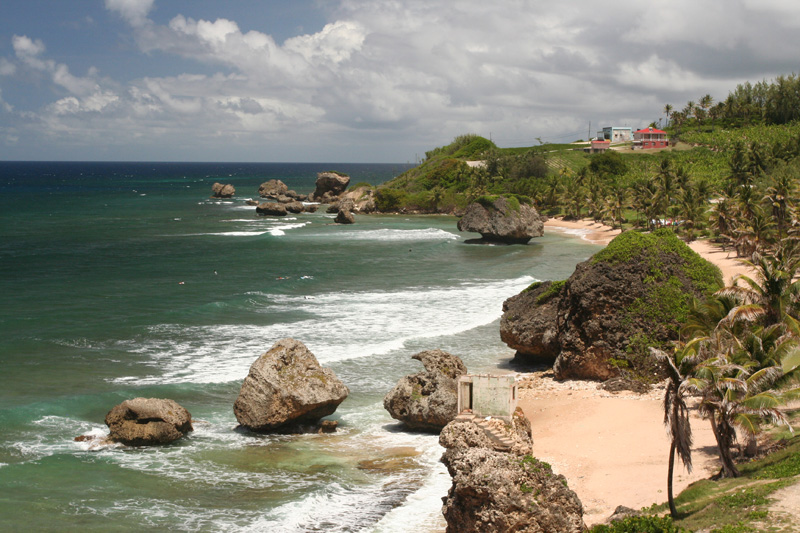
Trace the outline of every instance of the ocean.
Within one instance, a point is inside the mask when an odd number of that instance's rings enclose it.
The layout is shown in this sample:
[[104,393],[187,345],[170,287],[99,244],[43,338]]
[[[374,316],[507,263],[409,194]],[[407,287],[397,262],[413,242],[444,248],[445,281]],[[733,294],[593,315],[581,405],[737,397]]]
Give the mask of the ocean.
[[[245,203],[265,180],[280,179],[299,193],[313,192],[317,171],[336,170],[348,173],[352,182],[382,183],[406,169],[408,165],[316,164],[0,162],[0,516],[1,531],[267,531],[271,532],[442,531],[441,500],[450,485],[436,436],[405,431],[383,410],[382,398],[402,376],[423,370],[410,356],[422,350],[440,348],[460,356],[471,372],[510,372],[513,353],[498,339],[502,302],[536,280],[563,279],[599,248],[572,235],[549,233],[525,246],[485,246],[464,243],[477,235],[458,233],[454,216],[357,215],[354,226],[337,226],[324,210],[281,218],[260,217]],[[300,340],[349,387],[351,394],[332,417],[340,429],[331,435],[257,435],[239,429],[231,407],[252,362],[284,336]],[[105,414],[117,403],[138,396],[174,399],[192,413],[195,432],[169,446],[142,448],[75,442],[76,435],[106,435]],[[232,200],[210,199],[213,182],[232,183],[238,192]]]

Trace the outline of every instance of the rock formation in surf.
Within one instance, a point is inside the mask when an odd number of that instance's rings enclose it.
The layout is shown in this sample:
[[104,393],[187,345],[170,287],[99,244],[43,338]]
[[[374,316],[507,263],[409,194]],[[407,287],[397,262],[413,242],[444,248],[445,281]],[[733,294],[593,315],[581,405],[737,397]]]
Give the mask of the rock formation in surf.
[[259,204],[256,208],[256,214],[263,216],[286,216],[288,212],[286,207],[282,204],[273,202],[264,202]]
[[254,431],[265,432],[296,424],[316,423],[320,418],[333,414],[338,406],[349,395],[349,390],[330,369],[321,367],[316,358],[303,343],[287,337],[275,343],[269,351],[263,354],[253,363],[234,404],[234,414],[241,425]]
[[480,233],[484,241],[500,242],[511,244],[526,244],[531,238],[543,236],[544,230],[544,218],[531,206],[520,203],[516,197],[485,197],[469,205],[456,227],[461,231]]
[[273,179],[261,184],[258,190],[258,195],[263,198],[270,198],[275,199],[281,195],[285,195],[288,191],[288,186],[280,180]]
[[235,194],[235,189],[233,185],[229,184],[223,184],[216,182],[212,186],[212,197],[217,198],[232,198]]
[[125,401],[111,409],[104,419],[110,431],[109,438],[114,441],[133,446],[164,444],[177,440],[193,430],[190,413],[184,408],[171,399],[143,398],[140,397]]
[[459,357],[438,349],[425,351],[415,354],[411,358],[421,361],[426,371],[406,376],[400,380],[397,384],[384,398],[384,407],[393,418],[402,421],[408,428],[438,431],[457,416],[457,379],[468,371]]
[[485,422],[458,418],[447,425],[441,432],[439,441],[446,449],[442,459],[452,478],[452,485],[443,501],[443,513],[447,522],[447,533],[498,531],[543,532],[581,532],[585,530],[582,504],[577,495],[569,488],[563,475],[555,475],[549,465],[531,456],[532,445],[530,423],[519,407],[513,417],[510,425],[497,420],[495,426],[485,426]]
[[678,330],[685,321],[692,299],[699,299],[722,286],[722,278],[718,268],[703,259],[677,238],[671,230],[665,229],[646,234],[631,231],[620,234],[603,250],[587,261],[579,264],[570,278],[564,282],[535,284],[505,302],[501,322],[501,337],[523,361],[553,361],[556,379],[571,378],[605,380],[625,373],[637,378],[656,379],[661,368],[650,355],[649,346],[661,347],[678,337]]
[[332,172],[322,172],[318,173],[314,193],[309,197],[313,201],[324,203],[331,203],[337,199],[346,189],[350,181],[350,177],[345,174],[331,171]]

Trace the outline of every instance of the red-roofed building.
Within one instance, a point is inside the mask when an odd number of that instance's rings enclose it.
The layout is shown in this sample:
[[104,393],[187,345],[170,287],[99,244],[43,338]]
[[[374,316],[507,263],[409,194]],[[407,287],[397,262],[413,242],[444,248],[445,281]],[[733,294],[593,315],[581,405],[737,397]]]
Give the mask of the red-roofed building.
[[643,149],[664,148],[670,145],[666,133],[667,132],[650,127],[649,128],[638,130],[634,133],[633,149]]
[[584,148],[584,151],[588,153],[600,153],[604,152],[609,149],[610,145],[610,141],[606,140],[593,139],[591,142],[590,147]]

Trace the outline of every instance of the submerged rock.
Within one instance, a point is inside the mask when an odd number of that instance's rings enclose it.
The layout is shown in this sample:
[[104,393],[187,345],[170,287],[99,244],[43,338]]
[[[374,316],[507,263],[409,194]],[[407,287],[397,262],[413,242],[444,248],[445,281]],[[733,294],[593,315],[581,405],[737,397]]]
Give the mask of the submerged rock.
[[533,206],[522,204],[515,198],[508,198],[501,196],[493,200],[487,196],[483,202],[476,202],[468,206],[457,226],[460,231],[464,231],[480,233],[484,240],[512,244],[526,244],[531,238],[543,236],[544,230],[543,219]]
[[110,430],[110,440],[128,445],[136,446],[160,444],[165,444],[176,440],[193,430],[190,413],[184,408],[172,400],[168,399],[144,398],[140,397],[125,401],[111,409],[104,419]]
[[459,357],[439,349],[425,351],[415,354],[411,358],[421,361],[425,368],[424,372],[406,376],[385,396],[383,403],[385,408],[393,418],[402,421],[408,428],[439,431],[457,415],[457,379],[468,371]]
[[212,185],[212,197],[217,198],[229,198],[233,197],[235,193],[235,189],[233,185],[229,184],[222,184],[217,182]]
[[442,458],[452,478],[452,485],[443,501],[443,513],[447,522],[447,533],[458,533],[496,531],[542,532],[584,532],[582,504],[576,494],[569,488],[563,475],[555,475],[549,465],[531,456],[530,423],[519,408],[512,418],[511,424],[500,423],[492,428],[492,433],[505,434],[514,444],[509,451],[498,451],[497,438],[489,435],[487,429],[472,420],[455,420],[446,426],[440,436],[440,444],[447,448]]
[[339,404],[348,396],[349,390],[330,369],[321,367],[315,357],[302,342],[287,338],[276,342],[270,350],[262,355],[253,363],[234,404],[234,414],[241,425],[254,431],[271,431],[287,425],[302,423],[313,423],[324,417],[334,413]]

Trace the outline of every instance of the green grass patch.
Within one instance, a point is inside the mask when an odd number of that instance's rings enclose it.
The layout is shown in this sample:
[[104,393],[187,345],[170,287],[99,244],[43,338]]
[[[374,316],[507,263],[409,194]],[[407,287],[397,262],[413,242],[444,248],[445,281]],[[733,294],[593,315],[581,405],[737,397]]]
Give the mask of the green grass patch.
[[567,280],[561,280],[559,281],[553,281],[548,288],[537,297],[536,302],[537,304],[541,305],[548,302],[554,297],[560,294],[562,290],[565,285]]

